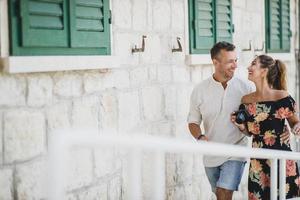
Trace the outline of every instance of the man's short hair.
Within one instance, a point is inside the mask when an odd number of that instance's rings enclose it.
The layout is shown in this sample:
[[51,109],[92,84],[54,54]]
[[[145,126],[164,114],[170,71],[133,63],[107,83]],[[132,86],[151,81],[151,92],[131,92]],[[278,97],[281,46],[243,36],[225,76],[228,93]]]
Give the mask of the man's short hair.
[[231,51],[235,50],[235,46],[234,45],[230,43],[225,41],[222,41],[217,43],[211,48],[210,52],[211,56],[211,59],[213,59],[217,57],[221,50]]

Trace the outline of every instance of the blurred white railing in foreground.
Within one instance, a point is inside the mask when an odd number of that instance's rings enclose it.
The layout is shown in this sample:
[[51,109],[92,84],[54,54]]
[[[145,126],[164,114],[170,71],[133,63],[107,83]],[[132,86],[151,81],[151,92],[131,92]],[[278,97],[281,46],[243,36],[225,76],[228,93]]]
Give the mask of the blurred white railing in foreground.
[[285,177],[286,171],[285,167],[286,159],[295,160],[300,160],[300,153],[275,150],[257,149],[246,147],[209,142],[198,142],[179,139],[175,139],[146,136],[135,136],[129,135],[127,136],[111,134],[88,134],[85,132],[73,134],[63,132],[51,135],[49,146],[49,177],[48,196],[50,200],[54,200],[63,199],[64,191],[64,186],[66,181],[65,172],[67,164],[66,162],[69,148],[73,146],[91,147],[95,148],[100,147],[115,147],[128,149],[130,153],[130,158],[129,177],[130,177],[126,199],[134,200],[138,200],[142,199],[141,188],[141,158],[143,151],[148,151],[150,150],[155,152],[155,163],[152,163],[155,169],[154,176],[155,181],[153,195],[153,199],[157,200],[161,200],[165,199],[165,153],[195,153],[205,155],[228,156],[251,158],[271,159],[271,200],[277,200],[277,180],[277,167],[277,162],[280,161],[279,186],[279,190],[280,200],[285,200]]

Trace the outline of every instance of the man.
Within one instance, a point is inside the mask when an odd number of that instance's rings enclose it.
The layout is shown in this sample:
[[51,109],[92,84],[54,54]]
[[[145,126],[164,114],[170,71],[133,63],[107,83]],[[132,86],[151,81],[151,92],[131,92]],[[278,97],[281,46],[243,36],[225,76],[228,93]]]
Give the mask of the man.
[[[227,42],[217,42],[211,50],[211,57],[215,70],[212,76],[198,84],[194,89],[191,96],[189,116],[188,117],[189,129],[194,138],[198,140],[217,142],[238,145],[247,145],[247,139],[243,133],[236,128],[230,120],[230,114],[234,111],[238,110],[242,97],[255,89],[250,83],[234,77],[234,72],[237,67],[237,57],[234,45]],[[206,174],[212,187],[212,191],[216,194],[218,200],[228,200],[232,199],[233,191],[237,190],[240,183],[243,172],[246,159],[242,158],[230,157],[204,156],[203,159]],[[289,140],[289,131],[280,139],[285,140]],[[205,135],[201,131],[200,125],[203,120]]]

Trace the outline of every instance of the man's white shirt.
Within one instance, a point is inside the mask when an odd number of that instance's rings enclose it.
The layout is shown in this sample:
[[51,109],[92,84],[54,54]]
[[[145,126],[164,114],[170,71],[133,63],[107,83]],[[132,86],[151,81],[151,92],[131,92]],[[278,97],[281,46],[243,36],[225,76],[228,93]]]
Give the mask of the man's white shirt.
[[[203,121],[204,128],[204,132],[209,141],[239,145],[247,145],[247,139],[230,120],[230,114],[238,109],[241,102],[241,97],[254,91],[254,88],[249,81],[244,80],[234,77],[228,81],[226,89],[224,89],[221,83],[214,80],[213,76],[196,85],[191,95],[190,104],[190,109],[188,117],[188,123],[194,123],[200,125]],[[228,160],[246,160],[242,158],[209,156],[203,156],[204,165],[207,167],[212,167],[219,166]]]

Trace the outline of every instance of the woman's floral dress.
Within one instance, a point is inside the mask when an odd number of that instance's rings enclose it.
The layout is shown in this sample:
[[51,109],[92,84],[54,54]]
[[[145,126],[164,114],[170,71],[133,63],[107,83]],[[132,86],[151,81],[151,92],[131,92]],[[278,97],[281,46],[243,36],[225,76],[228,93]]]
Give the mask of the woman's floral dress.
[[[295,111],[295,100],[290,96],[286,97],[276,101],[267,101],[241,105],[239,109],[247,109],[251,116],[247,123],[247,127],[250,134],[253,135],[252,148],[261,148],[282,150],[287,151],[291,151],[290,144],[289,142],[280,142],[280,136],[283,132],[285,123],[285,119],[293,115]],[[249,200],[270,200],[270,160],[262,159],[256,159],[252,158],[250,164],[248,182],[248,194]],[[296,161],[288,160],[286,162],[286,198],[298,197],[300,190],[300,178]]]

